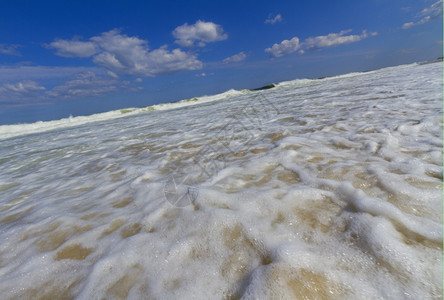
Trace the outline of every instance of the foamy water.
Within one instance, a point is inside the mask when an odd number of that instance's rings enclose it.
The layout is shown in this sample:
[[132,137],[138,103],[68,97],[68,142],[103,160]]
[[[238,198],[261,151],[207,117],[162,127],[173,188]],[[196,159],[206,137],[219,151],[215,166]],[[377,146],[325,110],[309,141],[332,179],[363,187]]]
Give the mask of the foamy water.
[[68,120],[39,123],[38,129],[24,126],[22,131],[2,126],[3,138],[0,145],[0,295],[2,299],[74,298],[81,299],[221,299],[230,298],[261,299],[370,299],[442,299],[443,251],[443,157],[442,62],[424,65],[410,65],[326,79],[285,82],[272,89],[254,92],[236,92],[197,103],[162,111],[132,111],[119,117],[101,115],[75,125]]

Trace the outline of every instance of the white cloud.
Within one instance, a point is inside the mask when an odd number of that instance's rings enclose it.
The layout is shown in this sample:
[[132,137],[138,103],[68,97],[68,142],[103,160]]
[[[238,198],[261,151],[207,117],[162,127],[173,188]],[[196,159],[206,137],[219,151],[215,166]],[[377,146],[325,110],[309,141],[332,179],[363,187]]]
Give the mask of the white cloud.
[[37,82],[28,80],[26,81],[22,81],[15,84],[14,84],[7,83],[0,87],[0,92],[11,91],[11,92],[26,93],[38,91],[43,90],[45,90],[45,88],[41,86],[39,86]]
[[420,20],[416,22],[408,22],[403,24],[402,29],[408,29],[412,27],[424,24],[430,21],[431,19],[431,17],[430,16],[426,16]]
[[33,80],[49,80],[51,79],[62,80],[71,78],[77,74],[87,72],[94,72],[97,74],[105,74],[106,72],[103,68],[95,67],[68,67],[56,66],[58,67],[40,66],[17,65],[15,66],[0,66],[0,82],[12,81]]
[[10,55],[19,56],[21,55],[17,48],[21,46],[14,44],[15,45],[10,45],[0,44],[0,54]]
[[175,49],[169,52],[166,48],[160,48],[150,52],[145,58],[140,66],[137,66],[136,67],[136,71],[139,67],[146,72],[137,72],[134,74],[142,74],[148,76],[153,76],[159,74],[169,74],[181,71],[197,70],[202,68],[203,64],[195,56],[185,52],[179,49]]
[[364,30],[361,35],[344,35],[352,30],[345,30],[338,33],[331,33],[325,36],[319,36],[311,38],[307,38],[302,44],[304,50],[319,49],[331,47],[339,45],[351,43],[359,41],[368,37],[369,36],[374,36],[378,33],[371,33],[369,34]]
[[149,51],[148,42],[137,37],[131,37],[121,33],[117,28],[97,36],[91,37],[88,42],[77,41],[57,40],[49,45],[57,50],[56,54],[67,57],[93,57],[93,62],[105,68],[114,73],[122,73],[131,75],[146,76],[152,77],[161,74],[175,73],[175,72],[201,69],[203,65],[195,55],[176,49],[170,51],[163,47]]
[[115,73],[111,71],[107,71],[107,75],[108,75],[113,78],[117,79],[119,76]]
[[265,49],[265,52],[269,52],[270,53],[272,57],[279,57],[296,51],[300,48],[299,37],[295,37],[290,40],[284,40],[280,43],[279,44],[275,44],[270,48]]
[[226,58],[222,61],[225,64],[233,63],[243,61],[248,55],[243,52],[241,52]]
[[45,46],[47,47],[56,49],[56,54],[60,56],[67,57],[90,57],[98,52],[98,48],[96,44],[92,42],[88,41],[84,42],[85,41],[73,40],[69,41],[69,40],[56,39],[56,40]]
[[25,80],[20,82],[12,83],[7,83],[0,86],[0,103],[8,102],[11,103],[17,103],[35,100],[40,96],[41,92],[46,89],[35,81]]
[[270,15],[267,19],[266,19],[264,23],[267,24],[274,24],[278,22],[282,22],[283,19],[281,15],[279,14],[276,15],[276,16],[272,18]]
[[196,74],[193,76],[198,77],[205,77],[212,76],[214,75],[213,71],[212,73],[207,73],[204,72]]
[[338,33],[331,33],[327,35],[323,36],[311,37],[306,39],[300,43],[299,38],[295,37],[290,40],[285,40],[278,44],[275,44],[270,48],[265,49],[265,52],[269,52],[272,57],[278,57],[298,51],[300,54],[304,54],[306,51],[326,48],[350,43],[357,42],[368,37],[377,35],[377,32],[368,33],[364,30],[360,35],[345,35],[352,30],[345,30]]
[[406,22],[408,23],[404,23],[402,27],[402,29],[407,29],[412,27],[416,25],[415,24],[414,22]]
[[[136,91],[144,88],[137,86],[132,82],[119,80],[112,72],[107,72],[103,69],[95,68],[74,68],[74,70],[62,67],[48,70],[48,67],[27,67],[25,70],[17,69],[17,74],[12,76],[10,81],[0,85],[0,105],[8,106],[29,105],[46,102],[47,103],[67,99],[102,96],[112,92],[123,91]],[[43,81],[43,83],[32,80],[16,80],[19,78],[24,78],[29,73],[31,78],[35,78],[34,73],[41,72],[44,76],[38,79]],[[142,78],[138,78],[133,82],[137,83],[142,82]],[[59,83],[54,87],[50,88],[48,85],[54,86],[54,79]],[[0,83],[2,76],[2,69],[0,66]],[[5,71],[6,72],[15,70],[8,67]],[[48,76],[44,74],[50,72]],[[74,73],[75,69],[78,72]]]
[[124,81],[119,81],[114,79],[110,79],[99,76],[92,72],[85,72],[87,73],[78,74],[75,79],[66,82],[53,88],[52,90],[46,92],[47,96],[59,99],[65,99],[87,97],[95,97],[104,95],[117,90],[120,88],[128,86],[129,83]]
[[199,20],[194,24],[190,26],[186,23],[174,29],[172,33],[176,39],[175,43],[176,43],[183,47],[192,47],[196,41],[198,42],[198,46],[202,47],[205,46],[205,43],[219,41],[227,39],[228,35],[224,31],[221,25],[216,24],[212,22],[206,22]]
[[420,14],[422,16],[429,16],[432,18],[438,18],[443,16],[443,0],[441,0],[434,3],[429,7],[422,10]]
[[442,18],[443,14],[443,0],[441,0],[432,4],[431,6],[424,9],[417,15],[417,18],[421,18],[421,19],[415,22],[408,22],[403,24],[402,29],[408,29],[412,27],[424,24],[434,19]]

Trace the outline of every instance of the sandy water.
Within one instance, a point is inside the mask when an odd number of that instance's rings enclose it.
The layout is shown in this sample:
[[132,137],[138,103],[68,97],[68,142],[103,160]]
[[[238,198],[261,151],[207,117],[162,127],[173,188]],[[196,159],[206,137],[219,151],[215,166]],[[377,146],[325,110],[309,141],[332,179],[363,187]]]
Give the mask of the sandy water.
[[253,92],[241,91],[163,111],[135,111],[124,117],[95,117],[92,121],[75,123],[77,119],[33,125],[32,134],[25,134],[30,125],[22,125],[24,130],[10,134],[12,126],[0,126],[0,133],[5,133],[0,143],[0,293],[1,299],[104,299],[209,299],[292,299],[442,299],[443,265],[442,245],[443,239],[443,157],[442,62],[422,65],[415,64],[318,80],[297,80],[282,83],[272,89]]

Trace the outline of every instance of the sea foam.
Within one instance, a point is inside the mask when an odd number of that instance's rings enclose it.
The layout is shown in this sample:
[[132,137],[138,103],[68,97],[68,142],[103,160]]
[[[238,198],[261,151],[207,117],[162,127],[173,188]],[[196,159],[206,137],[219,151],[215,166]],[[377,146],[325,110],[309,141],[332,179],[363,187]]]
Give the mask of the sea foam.
[[122,299],[209,299],[242,298],[249,299],[370,299],[442,299],[443,175],[442,62],[423,65],[416,64],[317,80],[301,80],[278,84],[272,89],[257,91],[230,91],[225,94],[172,104],[161,104],[150,110],[136,109],[13,127],[1,126],[0,164],[0,294],[2,299],[33,298]]

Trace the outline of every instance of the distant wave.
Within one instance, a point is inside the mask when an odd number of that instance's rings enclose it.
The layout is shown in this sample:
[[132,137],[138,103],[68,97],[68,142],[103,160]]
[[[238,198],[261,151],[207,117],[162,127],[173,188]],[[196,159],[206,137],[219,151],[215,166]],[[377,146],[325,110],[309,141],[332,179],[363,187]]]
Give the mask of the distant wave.
[[115,110],[107,112],[94,114],[86,116],[80,116],[64,118],[58,120],[46,121],[41,121],[30,123],[7,125],[0,126],[0,140],[7,139],[13,137],[30,134],[43,132],[63,128],[72,127],[94,122],[120,118],[141,113],[173,109],[200,104],[225,99],[251,92],[248,90],[238,90],[230,89],[229,91],[214,95],[208,95],[186,99],[170,103],[163,103],[140,108],[127,108]]

